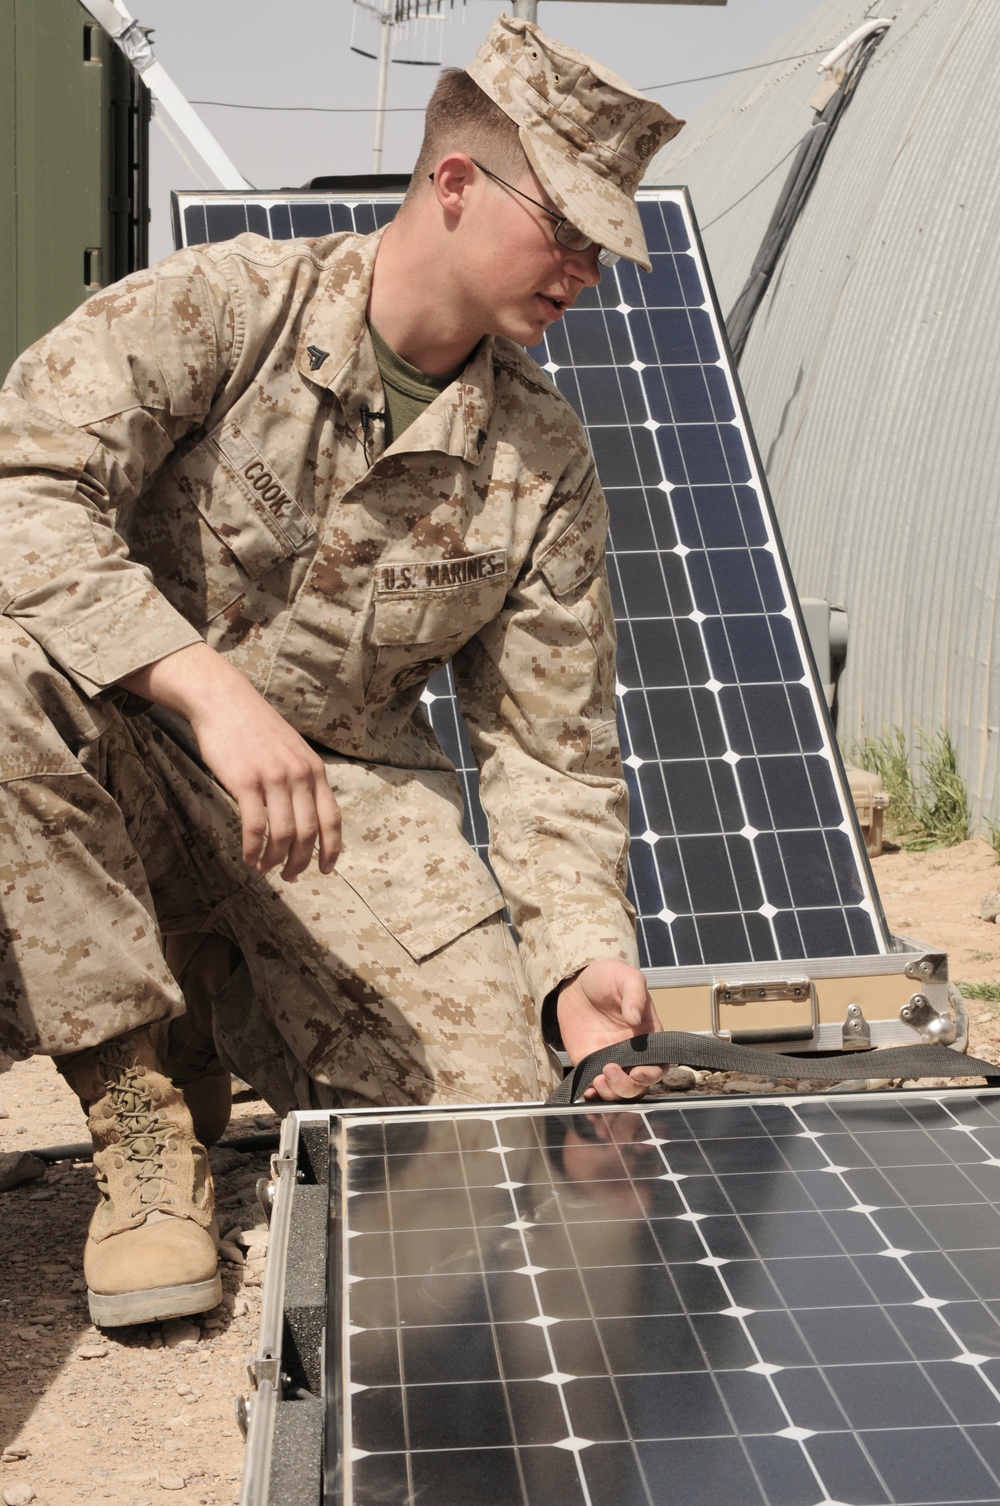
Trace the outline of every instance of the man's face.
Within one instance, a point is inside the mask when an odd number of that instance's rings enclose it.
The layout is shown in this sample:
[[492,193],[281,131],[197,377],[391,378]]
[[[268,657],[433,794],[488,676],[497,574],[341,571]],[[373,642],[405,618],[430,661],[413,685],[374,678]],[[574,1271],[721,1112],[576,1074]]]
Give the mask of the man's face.
[[[482,333],[500,334],[526,347],[538,344],[546,329],[571,307],[583,289],[600,281],[599,246],[593,245],[583,251],[569,251],[554,240],[555,220],[534,204],[477,170],[467,210],[464,265],[466,290],[482,320]],[[538,179],[529,170],[511,184],[559,215]]]

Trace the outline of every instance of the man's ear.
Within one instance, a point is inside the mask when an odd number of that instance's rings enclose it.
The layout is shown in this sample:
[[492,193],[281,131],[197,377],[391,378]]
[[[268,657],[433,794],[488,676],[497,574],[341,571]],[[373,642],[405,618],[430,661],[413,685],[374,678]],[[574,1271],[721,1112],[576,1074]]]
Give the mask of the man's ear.
[[438,201],[445,213],[457,218],[464,208],[469,188],[478,171],[470,157],[463,153],[451,151],[440,159],[433,173],[433,186]]

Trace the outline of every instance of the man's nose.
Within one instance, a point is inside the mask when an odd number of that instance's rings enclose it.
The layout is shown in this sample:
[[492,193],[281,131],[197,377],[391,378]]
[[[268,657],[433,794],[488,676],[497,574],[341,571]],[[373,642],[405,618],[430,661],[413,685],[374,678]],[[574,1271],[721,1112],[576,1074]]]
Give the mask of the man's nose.
[[564,264],[569,272],[585,286],[596,286],[601,280],[602,269],[598,261],[600,248],[595,244],[582,251],[576,251],[568,253]]

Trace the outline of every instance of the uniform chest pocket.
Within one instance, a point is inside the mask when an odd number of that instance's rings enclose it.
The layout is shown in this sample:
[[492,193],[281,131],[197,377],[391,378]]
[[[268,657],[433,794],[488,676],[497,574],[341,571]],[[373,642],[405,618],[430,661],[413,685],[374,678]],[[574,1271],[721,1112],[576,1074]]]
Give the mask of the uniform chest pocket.
[[181,462],[174,474],[174,485],[190,499],[215,536],[225,545],[251,580],[257,580],[317,536],[313,524],[276,474],[239,427],[231,423],[208,437]]
[[373,643],[385,648],[453,644],[457,647],[497,615],[503,604],[507,588],[507,550],[499,550],[452,560],[387,563],[376,567],[373,606]]

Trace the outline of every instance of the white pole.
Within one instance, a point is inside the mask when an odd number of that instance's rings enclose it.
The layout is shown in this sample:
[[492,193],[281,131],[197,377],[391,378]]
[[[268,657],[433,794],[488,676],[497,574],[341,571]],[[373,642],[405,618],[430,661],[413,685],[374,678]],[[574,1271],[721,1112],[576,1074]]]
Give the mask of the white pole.
[[532,23],[537,23],[537,0],[514,0],[513,11],[514,18],[524,19]]
[[196,150],[224,188],[239,191],[250,186],[155,57],[148,40],[120,0],[84,0],[85,7],[110,35],[149,88],[157,102]]
[[373,150],[372,169],[373,174],[380,173],[381,169],[388,75],[392,38],[392,13],[388,11],[382,15],[380,25],[379,70],[375,111],[375,130]]

